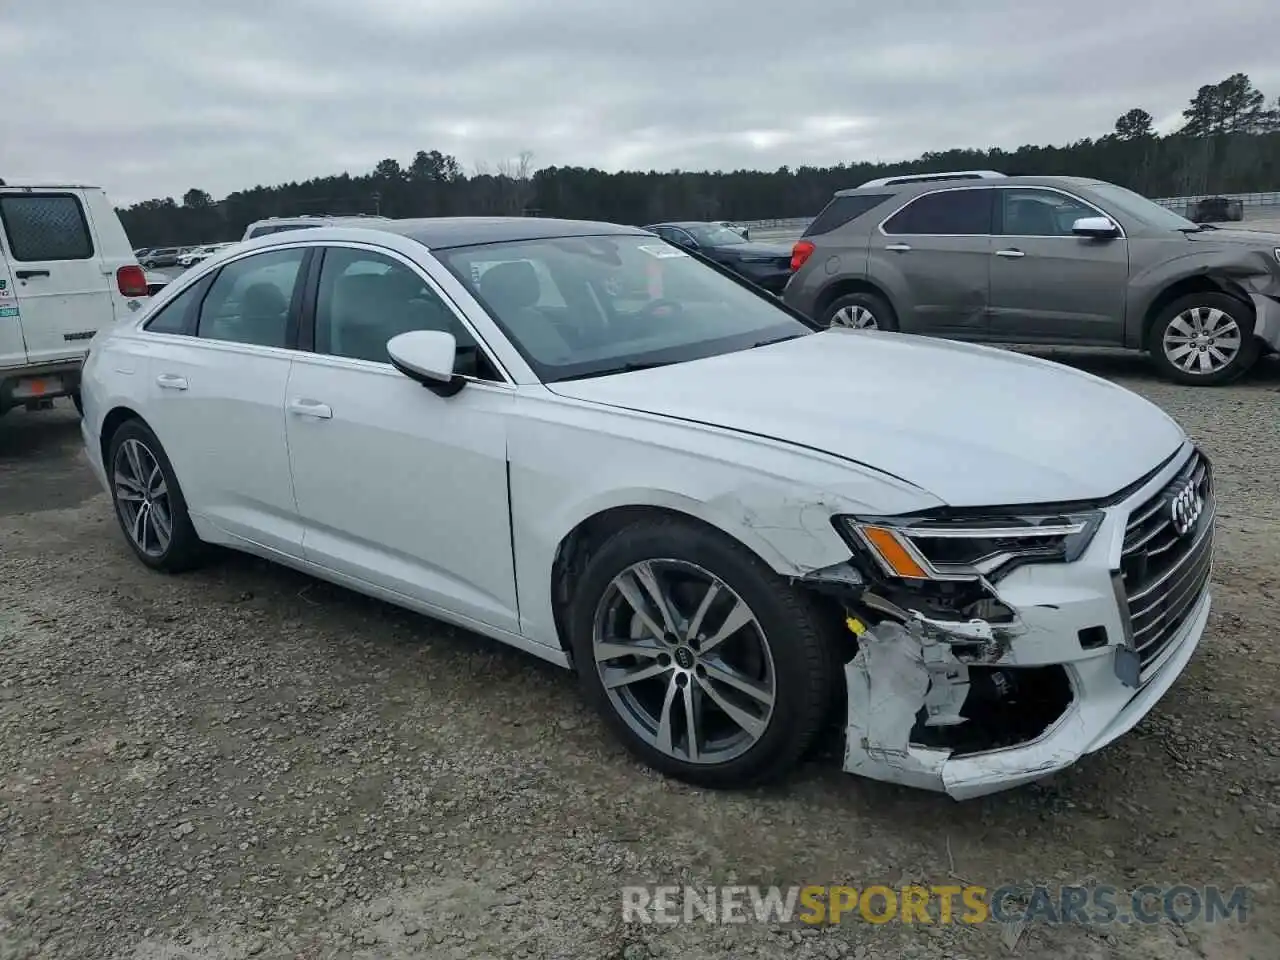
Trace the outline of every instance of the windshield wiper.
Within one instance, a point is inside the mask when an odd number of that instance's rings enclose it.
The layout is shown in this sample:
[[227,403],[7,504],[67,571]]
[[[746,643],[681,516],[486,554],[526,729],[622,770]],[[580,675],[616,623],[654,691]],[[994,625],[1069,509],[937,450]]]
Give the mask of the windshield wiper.
[[764,340],[757,342],[752,345],[752,349],[784,342],[786,341],[793,340],[805,335],[806,334],[788,334],[776,338]]
[[1212,224],[1199,224],[1189,227],[1177,228],[1182,232],[1187,233],[1191,233],[1209,231],[1215,231],[1219,229],[1218,227]]
[[667,360],[665,361],[632,361],[617,366],[569,376],[557,378],[556,382],[562,382],[606,376],[628,372],[632,372],[656,368],[675,364],[683,361]]

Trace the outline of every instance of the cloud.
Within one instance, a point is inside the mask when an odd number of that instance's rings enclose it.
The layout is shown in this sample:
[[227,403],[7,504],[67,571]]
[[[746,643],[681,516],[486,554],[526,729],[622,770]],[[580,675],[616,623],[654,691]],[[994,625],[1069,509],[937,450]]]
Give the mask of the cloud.
[[126,9],[90,0],[6,4],[0,12],[0,89],[5,90],[0,177],[72,178],[100,183],[121,203],[202,188],[219,197],[232,190],[349,170],[363,173],[385,156],[407,162],[417,149],[437,149],[470,164],[498,162],[529,149],[537,164],[653,169],[761,169],[909,158],[927,150],[1069,141],[1106,132],[1126,109],[1142,105],[1168,130],[1197,88],[1242,70],[1272,98],[1280,93],[1280,67],[1264,24],[1277,24],[1273,0],[1220,0],[1213,8],[1158,0],[1079,0],[1071,5],[988,0],[790,6],[761,0],[652,0],[634,5],[602,0],[468,0],[464,4],[418,0],[224,0],[207,4],[135,0]]

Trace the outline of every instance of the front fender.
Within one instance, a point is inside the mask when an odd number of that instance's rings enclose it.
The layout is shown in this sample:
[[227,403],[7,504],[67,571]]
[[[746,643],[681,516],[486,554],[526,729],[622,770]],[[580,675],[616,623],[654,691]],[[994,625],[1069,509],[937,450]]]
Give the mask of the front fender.
[[1171,259],[1162,259],[1135,271],[1130,278],[1126,316],[1125,344],[1133,348],[1143,347],[1152,308],[1170,288],[1191,281],[1208,281],[1224,293],[1250,303],[1255,295],[1280,296],[1280,277],[1263,251],[1247,250],[1236,246],[1223,249],[1190,249]]
[[939,500],[914,486],[838,459],[727,431],[557,399],[531,403],[535,416],[518,418],[508,445],[512,538],[522,630],[529,639],[559,646],[553,610],[552,570],[560,545],[585,519],[619,507],[651,507],[685,514],[711,525],[743,544],[780,575],[795,577],[847,560],[850,551],[830,521],[840,513],[899,513],[939,506]]

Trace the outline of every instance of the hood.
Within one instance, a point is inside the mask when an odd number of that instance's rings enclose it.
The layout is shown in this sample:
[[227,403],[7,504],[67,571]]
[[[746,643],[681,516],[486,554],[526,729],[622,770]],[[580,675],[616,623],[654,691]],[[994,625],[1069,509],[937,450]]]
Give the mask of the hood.
[[1173,454],[1185,440],[1183,430],[1159,408],[1134,393],[1096,377],[1052,362],[997,349],[899,334],[830,330],[769,346],[653,369],[548,385],[559,395],[755,434],[816,449],[876,468],[916,485],[952,506],[997,506],[1106,498],[1144,476]]
[[1280,234],[1246,229],[1227,229],[1220,228],[1196,233],[1186,233],[1187,238],[1196,243],[1252,246],[1269,251],[1280,246]]

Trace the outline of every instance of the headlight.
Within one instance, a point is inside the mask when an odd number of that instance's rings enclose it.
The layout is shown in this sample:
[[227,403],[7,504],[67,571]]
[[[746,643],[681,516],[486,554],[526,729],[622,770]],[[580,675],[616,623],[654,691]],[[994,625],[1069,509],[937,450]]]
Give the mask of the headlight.
[[1071,562],[1083,553],[1102,522],[1101,512],[1084,512],[1067,515],[1002,517],[977,520],[934,519],[923,517],[899,518],[865,518],[843,517],[838,519],[858,547],[871,556],[884,573],[895,578],[917,581],[969,581],[994,577],[1024,563]]

